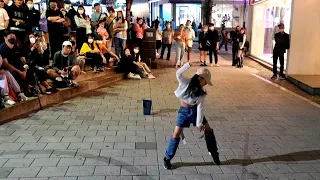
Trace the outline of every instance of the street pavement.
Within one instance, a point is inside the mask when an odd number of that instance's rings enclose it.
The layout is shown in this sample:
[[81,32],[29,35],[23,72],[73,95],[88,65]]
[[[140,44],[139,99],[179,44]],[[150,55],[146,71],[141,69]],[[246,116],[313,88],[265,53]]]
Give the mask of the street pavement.
[[[177,86],[174,67],[153,70],[157,79],[127,80],[87,93],[49,108],[44,109],[29,116],[0,126],[0,179],[17,180],[105,180],[247,180],[320,180],[320,148],[319,123],[320,111],[319,107],[254,75],[255,70],[248,67],[238,69],[230,66],[230,62],[220,58],[220,67],[208,67],[212,73],[213,87],[205,87],[208,93],[205,108],[205,115],[215,132],[223,165],[219,166],[214,165],[206,149],[204,139],[199,139],[200,135],[195,126],[185,130],[187,144],[181,144],[172,162],[175,169],[166,171],[163,167],[163,155],[175,124],[179,102],[175,97],[173,92]],[[143,116],[142,99],[152,99],[152,116]],[[192,67],[184,75],[191,77],[198,67],[199,63],[194,62]]]

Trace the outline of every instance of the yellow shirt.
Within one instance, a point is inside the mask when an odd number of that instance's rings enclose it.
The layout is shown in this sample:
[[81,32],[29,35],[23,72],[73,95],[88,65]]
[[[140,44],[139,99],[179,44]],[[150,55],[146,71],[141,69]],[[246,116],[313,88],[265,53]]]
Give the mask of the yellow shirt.
[[93,45],[94,49],[91,49],[89,45],[86,43],[83,44],[80,51],[80,55],[83,55],[92,51],[93,50],[99,50],[96,42],[94,40]]

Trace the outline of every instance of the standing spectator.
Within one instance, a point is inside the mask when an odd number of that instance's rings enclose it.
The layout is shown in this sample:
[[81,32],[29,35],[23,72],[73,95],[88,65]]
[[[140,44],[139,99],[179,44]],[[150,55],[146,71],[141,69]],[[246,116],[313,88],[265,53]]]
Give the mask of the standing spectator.
[[117,14],[117,21],[114,25],[115,44],[116,54],[116,55],[121,57],[122,54],[126,45],[127,33],[128,26],[127,22],[124,17],[122,11],[118,11]]
[[113,33],[114,28],[113,27],[115,23],[116,15],[115,17],[115,12],[114,8],[110,7],[108,10],[109,15],[106,21],[106,29],[109,35],[109,38],[108,49],[111,49],[112,45],[113,47],[114,41],[114,31]]
[[18,41],[18,45],[22,47],[23,42],[25,41],[26,35],[25,29],[26,27],[26,21],[27,9],[23,2],[23,0],[14,0],[14,4],[13,4],[9,7],[8,14],[10,18],[9,24],[10,30],[14,32],[16,36]]
[[195,37],[195,33],[193,29],[192,30],[191,21],[189,20],[187,20],[186,25],[186,29],[185,27],[184,31],[186,35],[186,43],[187,57],[187,61],[189,62],[191,57],[191,53],[193,44],[193,41]]
[[70,0],[65,0],[64,5],[65,11],[66,9],[66,14],[65,16],[69,18],[71,22],[71,26],[70,26],[72,31],[76,31],[76,26],[77,28],[74,18],[77,13],[73,6],[72,5]]
[[105,19],[106,18],[106,14],[101,12],[101,8],[99,3],[95,3],[94,6],[94,12],[92,13],[91,20],[93,24],[94,27],[97,28],[98,28],[98,24],[100,21]]
[[221,30],[221,34],[222,36],[220,45],[219,49],[219,51],[224,44],[225,46],[225,51],[228,51],[228,46],[227,48],[228,43],[228,39],[227,34],[229,33],[225,30],[225,26],[223,25]]
[[219,37],[218,32],[215,28],[214,24],[212,23],[210,23],[209,26],[208,36],[209,44],[209,55],[210,65],[213,66],[212,53],[214,54],[215,62],[215,66],[218,67],[219,67],[218,60],[217,51],[219,48]]
[[65,20],[61,11],[57,8],[57,3],[54,1],[56,0],[50,0],[49,3],[49,7],[46,11],[46,15],[48,22],[48,27],[49,39],[51,50],[51,58],[53,58],[55,53],[60,50],[61,50],[61,46],[63,39],[63,33],[64,35],[63,28],[63,24],[62,24]]
[[40,12],[34,8],[33,0],[27,0],[27,6],[26,23],[26,33],[27,35],[31,33],[32,32],[32,28],[37,27],[39,27],[40,16]]
[[87,16],[86,16],[84,7],[81,5],[80,5],[77,10],[77,13],[74,18],[77,26],[76,31],[77,49],[80,50],[84,42],[86,42],[87,34],[87,26],[91,25],[90,24],[90,22]]
[[62,12],[63,16],[63,17],[65,20],[63,23],[63,33],[64,31],[63,37],[63,41],[68,41],[70,37],[71,33],[71,21],[66,15],[66,10],[63,8],[61,8],[60,11]]
[[108,47],[107,44],[107,40],[109,37],[109,35],[106,29],[105,28],[105,21],[101,20],[100,19],[97,31],[98,35],[102,36],[102,43],[107,47]]
[[246,41],[246,37],[245,30],[244,28],[241,28],[239,38],[238,36],[239,47],[237,57],[237,67],[239,68],[243,67],[243,60],[244,46]]
[[176,50],[175,67],[177,68],[182,66],[183,64],[183,59],[185,51],[186,43],[186,35],[184,31],[184,26],[182,23],[179,27],[179,28],[174,34],[174,39],[176,42]]
[[1,45],[4,41],[4,32],[8,27],[9,23],[9,19],[10,19],[8,15],[6,10],[4,8],[5,4],[3,0],[0,0],[0,43]]
[[240,32],[240,26],[237,26],[235,31],[232,36],[232,42],[233,40],[232,47],[232,66],[235,66],[236,65],[236,61],[237,53],[239,48],[239,44],[237,40],[239,36]]
[[159,56],[158,52],[161,47],[162,33],[160,26],[160,24],[158,24],[155,26],[156,30],[156,45],[157,53],[157,57],[159,57]]
[[3,0],[4,3],[4,7],[3,7],[8,13],[9,8],[8,3],[9,5],[10,0]]
[[209,40],[208,27],[209,26],[205,25],[204,24],[202,32],[200,32],[199,37],[199,43],[200,57],[200,61],[201,63],[203,59],[203,64],[199,65],[202,66],[207,66],[206,61],[207,54],[209,49],[208,42]]
[[163,59],[165,49],[167,48],[168,49],[167,56],[167,60],[170,60],[171,51],[171,47],[173,42],[174,32],[170,24],[170,22],[166,22],[166,28],[163,30],[162,35],[162,47],[161,52],[160,59]]
[[136,43],[139,47],[140,52],[140,56],[143,57],[143,41],[144,31],[147,27],[146,25],[143,21],[143,19],[139,18],[138,18],[136,23],[134,23],[134,31],[136,32],[136,36],[135,41]]
[[284,70],[284,54],[286,51],[286,50],[290,48],[290,41],[289,34],[285,33],[284,30],[284,25],[285,24],[281,23],[277,26],[279,26],[279,32],[275,34],[275,46],[273,52],[273,75],[271,79],[276,79],[277,77],[277,62],[279,57],[280,64],[280,68],[279,79],[281,80],[285,79]]

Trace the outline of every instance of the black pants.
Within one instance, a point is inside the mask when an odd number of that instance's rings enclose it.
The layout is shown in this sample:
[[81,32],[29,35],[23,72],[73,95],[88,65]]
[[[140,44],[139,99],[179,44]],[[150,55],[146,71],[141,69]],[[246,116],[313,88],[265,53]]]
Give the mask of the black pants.
[[139,51],[141,59],[142,61],[143,59],[141,58],[145,57],[143,55],[143,43],[142,39],[138,38],[135,39],[137,45],[139,46]]
[[209,52],[209,57],[210,63],[211,65],[213,60],[212,59],[212,52],[214,54],[215,62],[216,65],[218,62],[217,50],[214,50],[210,49]]
[[238,49],[238,45],[237,44],[233,44],[232,49],[232,65],[236,65],[237,61],[236,59],[237,57]]
[[163,59],[165,49],[168,48],[167,59],[168,61],[170,58],[171,52],[171,48],[172,44],[162,44],[161,54],[160,59]]
[[157,53],[161,47],[161,40],[156,40],[156,45]]
[[4,38],[4,34],[5,30],[0,30],[0,43],[1,45],[4,41],[5,43]]
[[51,59],[53,59],[55,53],[58,51],[62,49],[63,38],[62,34],[51,32],[49,32],[50,49],[51,51]]
[[284,53],[282,52],[278,53],[280,52],[275,52],[274,50],[273,55],[273,74],[276,75],[277,73],[277,65],[278,59],[279,57],[280,65],[280,71],[279,75],[282,76],[284,75],[283,70],[284,72]]
[[97,67],[98,68],[102,66],[102,61],[103,61],[101,56],[99,55],[101,54],[92,53],[88,53],[87,52],[86,57],[90,59],[87,60],[90,61],[91,68]]
[[86,28],[82,27],[78,28],[76,30],[76,49],[80,50],[79,51],[79,53],[84,42],[86,42],[87,38],[86,32]]

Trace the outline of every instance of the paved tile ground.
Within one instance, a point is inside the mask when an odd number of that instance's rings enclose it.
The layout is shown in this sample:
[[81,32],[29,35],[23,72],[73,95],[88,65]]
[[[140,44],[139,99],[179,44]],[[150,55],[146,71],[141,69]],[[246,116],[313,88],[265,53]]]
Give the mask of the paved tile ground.
[[[20,119],[0,126],[0,179],[17,180],[92,180],[185,180],[244,180],[248,179],[269,180],[320,180],[320,146],[319,125],[320,109],[291,94],[265,82],[251,74],[254,70],[247,67],[240,69],[232,68],[226,60],[220,60],[221,67],[211,67],[214,87],[207,87],[208,95],[206,103],[206,117],[214,128],[223,165],[217,166],[212,164],[212,158],[207,154],[204,139],[198,139],[199,133],[194,127],[184,131],[188,141],[186,145],[181,144],[173,161],[175,169],[171,170],[164,170],[162,166],[163,155],[175,123],[176,115],[179,104],[173,93],[177,85],[174,68],[155,70],[156,80],[149,79],[124,81],[86,94],[38,112],[24,119]],[[152,99],[153,107],[153,116],[142,116],[142,99]],[[185,75],[190,76],[196,71],[197,66],[193,66]]]

